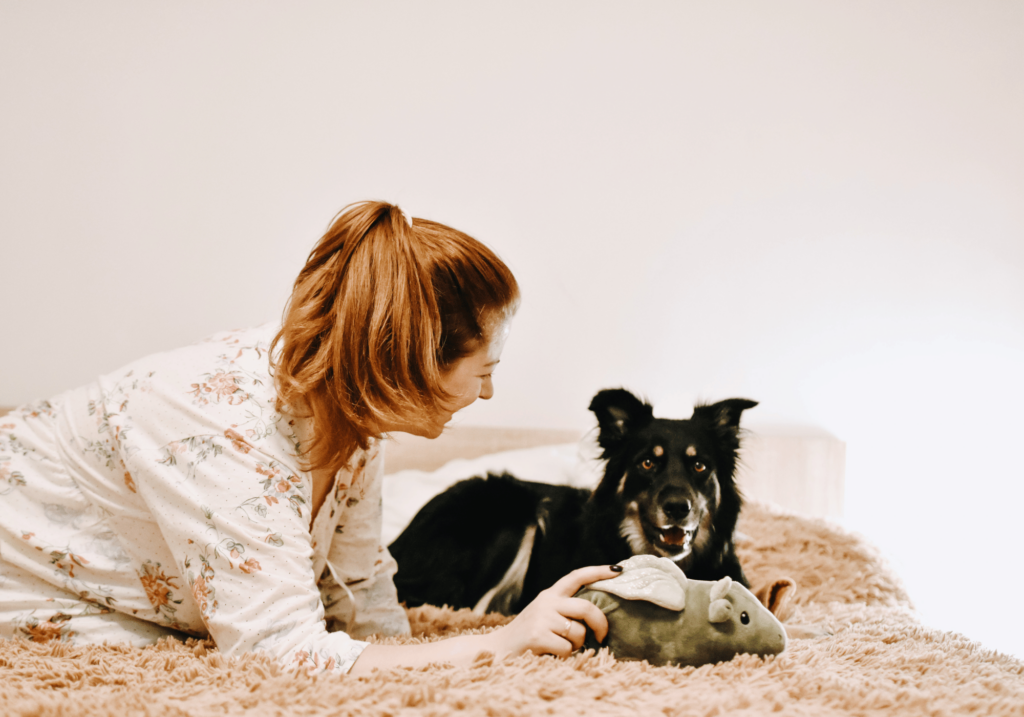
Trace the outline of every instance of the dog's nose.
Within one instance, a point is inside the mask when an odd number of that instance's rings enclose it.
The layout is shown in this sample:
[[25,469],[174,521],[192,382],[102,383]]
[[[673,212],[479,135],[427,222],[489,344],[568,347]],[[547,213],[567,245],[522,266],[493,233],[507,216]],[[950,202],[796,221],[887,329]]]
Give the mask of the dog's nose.
[[662,507],[663,511],[669,519],[675,522],[681,521],[686,518],[691,511],[692,505],[688,499],[678,499],[664,503]]

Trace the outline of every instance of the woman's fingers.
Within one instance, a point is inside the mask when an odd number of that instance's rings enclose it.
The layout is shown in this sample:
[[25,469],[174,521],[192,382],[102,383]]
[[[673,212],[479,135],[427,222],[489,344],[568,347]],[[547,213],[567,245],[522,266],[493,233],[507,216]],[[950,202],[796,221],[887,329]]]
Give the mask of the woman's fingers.
[[559,605],[559,613],[581,627],[579,642],[572,642],[577,650],[582,646],[587,626],[593,631],[598,642],[603,642],[607,634],[608,626],[606,615],[594,604],[581,598],[568,598]]
[[595,581],[614,577],[622,571],[609,566],[592,566],[575,570],[538,595],[511,623],[497,632],[506,654],[515,655],[528,651],[540,654],[549,653],[565,657],[581,647],[585,641],[587,626],[591,629],[599,641],[604,641],[608,630],[607,620],[599,608],[589,601],[572,597],[580,588]]
[[577,620],[572,620],[572,626],[566,638],[571,644],[573,651],[582,649],[585,643],[588,629],[588,624]]
[[555,618],[556,624],[551,630],[553,637],[550,643],[552,655],[567,656],[575,650],[580,648],[585,640],[586,628],[578,621],[556,614]]
[[621,573],[621,567],[615,566],[618,570],[613,569],[612,566],[589,566],[572,571],[556,582],[549,590],[564,597],[570,597],[580,590],[584,586],[596,581],[615,577]]
[[571,628],[557,633],[572,644],[573,649],[579,649],[585,640],[586,626],[590,627],[599,642],[603,642],[607,634],[608,624],[605,616],[597,606],[586,600],[572,597],[584,586],[600,580],[613,578],[621,572],[620,566],[589,566],[572,571],[558,581],[545,592],[562,599],[558,601],[557,610],[560,615],[579,625],[579,629]]

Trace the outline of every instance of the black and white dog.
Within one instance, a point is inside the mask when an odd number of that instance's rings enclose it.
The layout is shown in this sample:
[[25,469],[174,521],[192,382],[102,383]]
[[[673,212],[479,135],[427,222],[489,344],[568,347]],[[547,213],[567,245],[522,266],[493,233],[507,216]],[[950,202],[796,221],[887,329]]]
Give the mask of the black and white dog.
[[655,419],[652,407],[622,388],[597,392],[590,405],[599,423],[598,443],[607,462],[604,476],[593,492],[577,488],[523,481],[507,474],[461,481],[428,502],[389,548],[399,566],[395,581],[400,599],[410,607],[425,604],[471,607],[477,612],[517,613],[540,592],[577,567],[614,563],[636,554],[660,555],[674,560],[691,579],[716,580],[726,576],[750,587],[735,553],[733,535],[743,500],[734,480],[739,444],[739,423],[742,412],[757,405],[753,400],[733,399],[696,407],[690,420]]

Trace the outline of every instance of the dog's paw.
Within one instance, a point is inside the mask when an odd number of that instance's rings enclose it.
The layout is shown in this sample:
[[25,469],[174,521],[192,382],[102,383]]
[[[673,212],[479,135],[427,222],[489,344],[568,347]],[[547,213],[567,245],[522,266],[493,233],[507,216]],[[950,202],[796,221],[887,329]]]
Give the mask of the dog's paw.
[[797,591],[796,581],[788,577],[780,577],[766,583],[755,592],[755,596],[778,620],[785,621],[791,612],[791,603]]
[[834,632],[825,624],[787,624],[784,624],[788,639],[811,639],[834,636]]

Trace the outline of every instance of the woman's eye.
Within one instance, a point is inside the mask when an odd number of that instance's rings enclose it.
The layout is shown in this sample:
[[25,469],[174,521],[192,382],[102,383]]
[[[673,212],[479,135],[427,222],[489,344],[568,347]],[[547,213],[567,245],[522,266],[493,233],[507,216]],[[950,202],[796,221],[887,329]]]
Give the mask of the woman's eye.
[[740,620],[743,625],[745,625],[749,624],[750,620],[748,613],[744,611],[745,612],[742,612],[740,616]]
[[649,471],[654,469],[655,465],[654,460],[647,458],[642,461],[641,466],[645,471]]
[[706,465],[699,461],[694,463],[694,468],[695,472],[700,473],[705,472],[707,468]]

